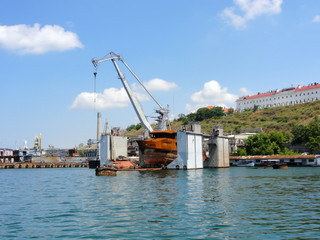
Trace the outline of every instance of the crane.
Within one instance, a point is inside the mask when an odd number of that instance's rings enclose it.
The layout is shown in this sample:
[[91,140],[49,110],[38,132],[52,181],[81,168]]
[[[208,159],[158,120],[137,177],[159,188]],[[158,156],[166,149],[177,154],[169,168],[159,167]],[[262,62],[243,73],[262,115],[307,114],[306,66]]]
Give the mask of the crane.
[[111,52],[103,57],[99,59],[92,59],[92,62],[96,70],[94,73],[95,77],[97,73],[97,68],[100,63],[107,61],[112,61],[113,64],[123,85],[130,100],[139,119],[143,127],[150,132],[154,131],[152,127],[148,121],[143,111],[140,103],[135,95],[131,89],[128,83],[120,69],[116,61],[121,61],[124,65],[141,85],[149,95],[155,102],[159,107],[159,108],[155,110],[158,115],[159,116],[155,118],[158,123],[156,130],[159,131],[167,130],[167,122],[169,125],[169,119],[168,115],[169,113],[169,109],[163,107],[147,89],[137,76],[127,64],[120,55],[113,53],[115,52]]

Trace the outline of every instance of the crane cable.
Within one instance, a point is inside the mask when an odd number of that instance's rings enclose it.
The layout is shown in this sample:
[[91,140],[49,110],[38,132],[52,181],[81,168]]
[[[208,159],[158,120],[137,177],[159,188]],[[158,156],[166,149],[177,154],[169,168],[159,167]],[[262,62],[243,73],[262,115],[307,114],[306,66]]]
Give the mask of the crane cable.
[[97,71],[96,71],[92,74],[94,74],[94,103],[96,103],[96,79]]

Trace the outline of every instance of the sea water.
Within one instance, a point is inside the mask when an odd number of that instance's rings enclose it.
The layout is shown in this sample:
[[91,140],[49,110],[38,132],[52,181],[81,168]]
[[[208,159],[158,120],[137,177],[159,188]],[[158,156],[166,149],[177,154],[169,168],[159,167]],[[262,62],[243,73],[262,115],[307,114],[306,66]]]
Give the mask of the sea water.
[[312,167],[304,168],[275,169],[269,168],[239,168],[159,171],[138,172],[140,171],[117,172],[117,176],[96,176],[93,169],[10,169],[0,170],[0,239],[196,239],[320,239],[320,168]]

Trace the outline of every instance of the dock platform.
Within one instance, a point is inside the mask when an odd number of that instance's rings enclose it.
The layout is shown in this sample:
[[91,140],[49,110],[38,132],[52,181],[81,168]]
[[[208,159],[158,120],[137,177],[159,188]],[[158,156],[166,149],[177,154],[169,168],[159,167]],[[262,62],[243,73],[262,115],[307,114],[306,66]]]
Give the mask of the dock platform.
[[88,163],[11,163],[7,164],[0,164],[0,169],[15,169],[28,168],[32,169],[37,168],[86,168],[88,167]]

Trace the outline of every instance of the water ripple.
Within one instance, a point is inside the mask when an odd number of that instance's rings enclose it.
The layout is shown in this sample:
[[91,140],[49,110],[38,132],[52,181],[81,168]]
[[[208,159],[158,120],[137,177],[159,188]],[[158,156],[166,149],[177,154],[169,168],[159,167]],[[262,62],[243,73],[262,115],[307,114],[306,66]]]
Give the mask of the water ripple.
[[320,232],[320,168],[290,168],[285,170],[236,168],[228,169],[213,169],[182,171],[138,172],[118,172],[117,177],[96,177],[91,169],[8,169],[0,172],[0,181],[4,183],[0,189],[0,239],[7,239],[182,239],[317,239]]

